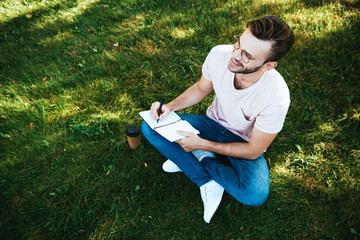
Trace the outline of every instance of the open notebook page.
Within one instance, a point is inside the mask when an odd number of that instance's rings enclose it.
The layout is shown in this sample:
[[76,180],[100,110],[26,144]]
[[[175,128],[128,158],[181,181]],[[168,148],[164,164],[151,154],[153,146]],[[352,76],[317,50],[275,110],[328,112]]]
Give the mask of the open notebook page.
[[197,134],[199,134],[199,131],[194,128],[189,122],[182,120],[170,125],[159,128],[153,129],[165,138],[172,142],[179,140],[185,137],[185,136],[178,134],[177,131],[180,130],[190,132]]
[[153,118],[150,113],[150,110],[146,111],[143,111],[139,113],[140,115],[151,128],[152,129],[166,125],[181,120],[181,118],[174,112],[170,112],[170,114],[164,119],[163,119],[157,123],[157,120],[153,119]]

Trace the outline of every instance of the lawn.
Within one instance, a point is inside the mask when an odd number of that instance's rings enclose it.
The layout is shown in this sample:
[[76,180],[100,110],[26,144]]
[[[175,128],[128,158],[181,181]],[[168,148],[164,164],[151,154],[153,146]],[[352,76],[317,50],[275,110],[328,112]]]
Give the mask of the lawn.
[[[193,0],[187,1],[165,0],[2,0],[0,7],[0,239],[269,239],[360,239],[360,12],[360,3],[356,0]],[[246,22],[264,15],[277,15],[287,22],[295,33],[296,41],[292,49],[279,63],[277,69],[284,77],[289,87],[292,101],[283,130],[264,155],[270,164],[271,188],[268,200],[260,207],[243,206],[226,192],[212,224],[206,224],[202,218],[203,209],[199,189],[182,174],[166,174],[160,167],[166,159],[142,136],[140,149],[130,150],[124,131],[128,125],[141,125],[140,111],[149,109],[152,102],[158,101],[163,95],[168,102],[201,78],[201,65],[211,48],[219,44],[233,44],[233,36],[244,31]],[[204,114],[213,98],[213,94],[200,103],[181,112]]]

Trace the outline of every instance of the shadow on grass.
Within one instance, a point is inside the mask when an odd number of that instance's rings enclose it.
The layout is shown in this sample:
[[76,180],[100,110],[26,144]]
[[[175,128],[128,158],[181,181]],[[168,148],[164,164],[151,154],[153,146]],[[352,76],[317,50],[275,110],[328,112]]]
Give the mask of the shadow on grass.
[[[193,236],[200,239],[243,238],[318,238],[355,237],[349,233],[352,226],[359,233],[359,198],[356,188],[345,184],[330,189],[326,183],[318,181],[328,176],[333,181],[346,181],[340,176],[335,180],[333,173],[340,173],[335,169],[317,178],[315,169],[328,169],[319,167],[321,157],[313,165],[305,166],[317,142],[335,143],[339,150],[327,148],[320,154],[324,158],[338,157],[331,164],[342,163],[339,158],[348,156],[346,150],[359,146],[358,129],[358,122],[349,118],[339,123],[335,131],[321,131],[324,125],[337,121],[359,105],[359,84],[355,76],[359,75],[357,46],[359,19],[352,21],[347,28],[315,39],[308,39],[298,43],[278,67],[288,82],[292,97],[292,103],[284,131],[271,148],[269,156],[272,160],[272,185],[270,197],[263,207],[256,208],[243,206],[226,194],[213,225],[203,226],[201,200],[197,189],[182,175],[166,175],[161,172],[162,156],[143,139],[142,147],[136,152],[129,151],[126,140],[118,135],[131,121],[139,123],[134,109],[147,109],[150,103],[164,94],[168,100],[176,96],[197,80],[202,63],[211,47],[231,39],[232,31],[238,33],[240,25],[256,16],[279,11],[279,7],[271,5],[256,6],[248,0],[248,9],[238,11],[252,15],[239,19],[228,11],[226,1],[183,3],[176,1],[139,1],[132,5],[121,2],[102,1],[94,4],[72,20],[60,17],[58,21],[41,24],[41,18],[69,10],[70,6],[57,5],[47,9],[40,9],[30,20],[23,15],[2,24],[1,29],[7,37],[1,45],[4,50],[1,73],[2,83],[6,89],[3,95],[9,100],[19,97],[33,99],[51,99],[81,89],[81,94],[68,95],[77,103],[84,102],[81,112],[58,118],[54,126],[33,116],[36,128],[29,131],[23,126],[24,116],[31,120],[31,111],[8,110],[11,119],[5,129],[12,133],[18,132],[15,147],[11,147],[6,154],[18,151],[19,159],[10,159],[1,173],[2,213],[1,228],[12,238],[38,237],[46,238],[106,236],[149,239]],[[121,121],[109,120],[111,131],[97,139],[88,138],[86,134],[95,131],[91,125],[80,129],[80,123],[89,123],[88,117],[102,110],[109,111],[118,108],[117,98],[126,95],[134,105],[125,105],[129,110]],[[305,151],[304,163],[300,172],[287,156],[297,150],[296,143]],[[205,26],[189,25],[196,14]],[[304,4],[310,8],[320,6],[313,1]],[[185,34],[185,37],[175,37],[174,33]],[[25,223],[18,227],[19,218]],[[78,126],[78,133],[70,131]],[[186,12],[191,12],[191,17],[186,17]],[[224,36],[218,36],[218,32],[224,32]],[[36,144],[26,142],[35,139]],[[351,166],[346,164],[346,169],[351,170]],[[328,136],[335,133],[336,137]]]

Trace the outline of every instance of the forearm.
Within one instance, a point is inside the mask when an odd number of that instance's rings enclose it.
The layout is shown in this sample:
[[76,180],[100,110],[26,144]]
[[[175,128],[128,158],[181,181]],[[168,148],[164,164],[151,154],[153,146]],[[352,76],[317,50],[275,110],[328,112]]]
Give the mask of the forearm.
[[167,104],[166,105],[173,111],[175,111],[183,109],[189,107],[198,103],[211,93],[214,89],[211,81],[209,81],[202,75],[199,81],[193,85],[184,92],[174,100]]
[[254,147],[249,143],[242,143],[238,142],[230,143],[223,143],[215,142],[207,140],[204,139],[201,149],[203,150],[212,152],[226,156],[243,159],[247,159],[251,160],[257,158],[264,152]]
[[252,136],[248,142],[241,142],[223,143],[210,141],[199,136],[193,133],[181,131],[178,132],[186,137],[181,140],[177,141],[185,151],[189,152],[198,149],[215,153],[231,157],[243,159],[257,159],[268,148],[271,143],[276,137],[277,133],[272,134],[263,132],[254,127],[252,132]]
[[208,93],[202,91],[198,85],[200,85],[197,83],[195,84],[189,88],[175,99],[172,101],[166,104],[172,111],[175,111],[183,109],[189,107],[198,103],[205,98],[208,94]]
[[276,133],[272,134],[266,133],[260,131],[254,127],[251,139],[247,142],[244,143],[240,142],[226,143],[222,143],[214,142],[203,139],[200,141],[202,146],[201,145],[200,149],[232,157],[244,159],[255,159],[259,157],[268,148],[271,143],[275,138],[277,134]]
[[211,82],[207,80],[204,76],[201,76],[200,80],[189,88],[174,100],[162,106],[161,111],[160,118],[158,112],[159,112],[160,104],[159,102],[153,102],[150,110],[152,117],[156,120],[161,120],[167,117],[170,112],[180,110],[188,107],[198,103],[213,91],[213,86]]

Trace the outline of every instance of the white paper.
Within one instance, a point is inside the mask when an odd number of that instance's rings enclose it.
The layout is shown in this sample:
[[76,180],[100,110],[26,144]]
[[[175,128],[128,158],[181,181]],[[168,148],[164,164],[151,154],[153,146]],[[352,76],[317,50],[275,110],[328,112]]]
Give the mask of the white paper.
[[143,111],[139,113],[140,115],[151,128],[152,129],[173,123],[178,121],[182,119],[176,114],[176,113],[172,111],[166,118],[159,121],[159,123],[157,123],[157,119],[156,121],[152,116],[151,117],[150,110],[146,111]]
[[162,136],[172,142],[179,140],[185,137],[185,136],[178,134],[177,131],[180,130],[194,133],[195,134],[199,134],[200,132],[193,127],[190,123],[186,121],[181,119],[175,112],[171,112],[166,118],[162,120],[157,123],[157,120],[153,119],[151,115],[149,110],[147,111],[143,111],[139,113],[140,115],[148,125]]
[[182,120],[170,125],[165,126],[158,128],[155,129],[156,133],[157,132],[165,138],[172,142],[179,140],[185,137],[185,136],[182,135],[176,132],[179,130],[184,131],[191,132],[195,134],[199,134],[199,131],[194,128],[190,123],[184,120]]

